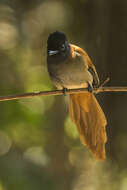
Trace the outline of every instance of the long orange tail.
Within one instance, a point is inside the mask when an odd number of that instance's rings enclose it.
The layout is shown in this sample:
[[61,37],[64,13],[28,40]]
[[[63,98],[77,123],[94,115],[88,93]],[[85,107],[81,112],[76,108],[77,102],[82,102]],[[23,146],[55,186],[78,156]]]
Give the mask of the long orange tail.
[[105,127],[107,123],[105,116],[100,106],[95,97],[92,93],[86,92],[87,93],[80,94],[76,94],[70,95],[70,106],[69,104],[70,115],[72,120],[76,125],[78,129],[80,136],[80,138],[83,144],[88,146],[88,147],[94,154],[96,158],[100,160],[104,160],[105,158],[105,144],[107,140],[106,132]]

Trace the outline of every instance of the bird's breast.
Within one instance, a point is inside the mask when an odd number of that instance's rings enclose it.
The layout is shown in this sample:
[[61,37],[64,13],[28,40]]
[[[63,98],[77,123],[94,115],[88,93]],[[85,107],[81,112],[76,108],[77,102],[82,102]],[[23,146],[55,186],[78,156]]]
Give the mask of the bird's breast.
[[48,65],[49,72],[51,76],[52,80],[57,79],[57,85],[59,82],[59,86],[61,83],[63,88],[64,85],[64,87],[69,89],[76,88],[84,88],[88,86],[88,81],[91,85],[93,80],[92,76],[85,65],[81,57],[78,57],[78,58],[74,60],[75,59],[67,59],[66,61],[59,63],[55,63],[55,62]]

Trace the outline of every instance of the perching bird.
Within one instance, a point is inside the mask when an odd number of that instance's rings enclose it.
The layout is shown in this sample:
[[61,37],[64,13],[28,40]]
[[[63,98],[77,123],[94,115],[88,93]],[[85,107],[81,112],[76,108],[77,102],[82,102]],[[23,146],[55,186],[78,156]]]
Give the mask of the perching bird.
[[52,81],[53,81],[57,88],[65,90],[65,89],[84,88],[88,88],[88,92],[76,94],[71,94],[69,98],[69,108],[70,116],[72,120],[77,126],[81,141],[83,144],[88,146],[88,147],[93,153],[97,159],[101,160],[105,160],[105,144],[107,140],[106,132],[105,128],[107,124],[107,122],[104,114],[92,91],[93,91],[93,87],[97,87],[99,84],[99,79],[95,67],[86,52],[78,46],[70,44],[69,43],[64,33],[57,31],[49,35],[47,43],[47,61],[48,71]]

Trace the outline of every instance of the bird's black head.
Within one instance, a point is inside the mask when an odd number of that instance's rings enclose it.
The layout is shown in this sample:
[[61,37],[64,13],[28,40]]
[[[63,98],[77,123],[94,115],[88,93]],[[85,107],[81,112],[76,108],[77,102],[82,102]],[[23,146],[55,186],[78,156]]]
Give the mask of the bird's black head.
[[68,56],[70,52],[70,47],[67,39],[64,33],[62,32],[57,31],[49,35],[47,43],[47,52],[48,56],[54,57],[58,56],[56,57],[60,56],[64,57],[64,58]]

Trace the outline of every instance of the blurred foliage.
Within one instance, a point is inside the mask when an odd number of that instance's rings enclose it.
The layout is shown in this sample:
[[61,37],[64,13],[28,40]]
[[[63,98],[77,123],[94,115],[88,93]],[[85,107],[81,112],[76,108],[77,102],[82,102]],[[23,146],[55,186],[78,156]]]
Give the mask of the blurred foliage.
[[[107,160],[102,163],[96,161],[86,147],[81,145],[76,127],[72,123],[68,115],[67,102],[64,97],[41,97],[16,101],[0,102],[0,190],[35,190],[44,190],[100,190],[103,188],[105,190],[127,190],[127,168],[126,164],[127,156],[126,146],[127,132],[127,110],[126,106],[127,102],[127,95],[123,93],[105,93],[97,96],[106,114],[108,121],[107,132],[108,132],[107,155]],[[110,79],[109,85],[127,85],[127,80],[126,65],[127,55],[126,51],[127,47],[127,0],[112,0],[108,1],[102,0],[66,0],[62,1],[56,0],[0,0],[0,95],[6,95],[33,91],[50,90],[54,88],[47,72],[46,61],[47,36],[52,32],[58,30],[62,31],[66,33],[70,42],[79,45],[87,51],[95,64],[102,82],[108,75]]]

